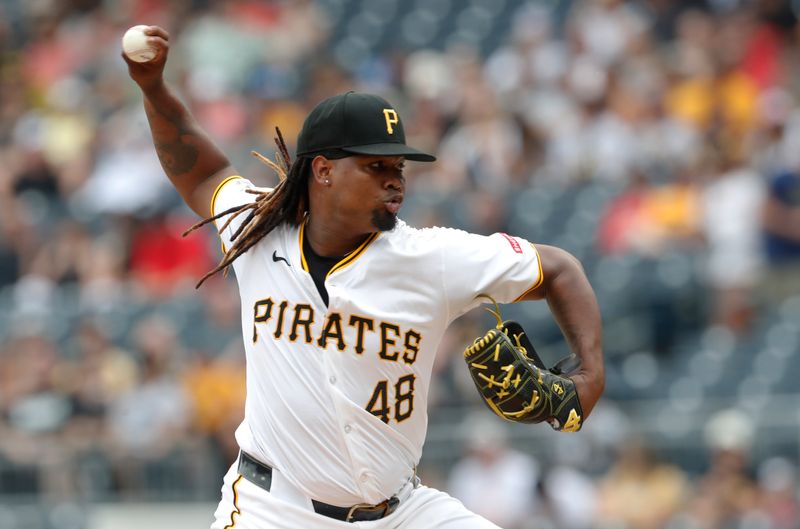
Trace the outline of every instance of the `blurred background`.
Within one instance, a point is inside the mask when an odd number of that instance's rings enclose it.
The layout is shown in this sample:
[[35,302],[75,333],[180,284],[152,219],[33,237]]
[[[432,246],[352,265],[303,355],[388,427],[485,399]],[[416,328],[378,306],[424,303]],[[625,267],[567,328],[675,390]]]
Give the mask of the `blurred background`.
[[[425,483],[443,488],[506,529],[788,529],[800,527],[797,468],[800,446],[800,2],[775,0],[595,0],[573,1],[487,0],[1,0],[0,5],[0,529],[99,529],[208,527],[219,496],[222,475],[237,454],[232,432],[243,414],[243,354],[236,282],[219,276],[196,291],[193,284],[222,257],[212,228],[182,239],[181,233],[196,221],[165,178],[154,153],[139,94],[120,57],[120,37],[131,24],[158,24],[170,31],[172,47],[166,73],[200,122],[245,176],[262,186],[277,180],[249,151],[273,155],[276,124],[292,142],[307,111],[322,98],[350,89],[378,92],[394,103],[405,120],[409,143],[438,154],[438,164],[408,164],[409,193],[402,217],[415,226],[448,225],[486,234],[502,231],[565,248],[581,260],[596,290],[604,316],[607,364],[607,393],[580,435],[555,434],[546,427],[508,425],[485,413],[461,360],[462,349],[492,321],[477,310],[454,323],[440,350],[432,384],[429,433],[420,471]],[[549,363],[568,353],[544,302],[504,306],[504,316],[521,321]]]

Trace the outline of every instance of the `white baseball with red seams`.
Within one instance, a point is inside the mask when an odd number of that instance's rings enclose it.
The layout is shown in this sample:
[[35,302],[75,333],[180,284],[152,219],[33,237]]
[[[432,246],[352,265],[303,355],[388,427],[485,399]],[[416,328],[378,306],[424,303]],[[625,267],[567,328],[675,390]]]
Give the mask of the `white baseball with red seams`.
[[[392,231],[376,233],[332,268],[325,280],[330,303],[326,306],[309,273],[302,243],[304,227],[281,224],[233,263],[242,302],[242,322],[247,360],[247,394],[245,418],[235,434],[241,449],[274,469],[299,494],[334,505],[376,504],[396,494],[413,478],[427,430],[427,400],[434,357],[447,326],[456,318],[481,303],[476,294],[488,294],[501,303],[515,302],[543,281],[537,250],[530,242],[503,234],[482,236],[445,228],[415,229],[400,221]],[[253,186],[247,179],[231,177],[218,186],[211,214],[254,200],[254,195],[245,191]],[[240,215],[221,234],[225,247],[245,215]],[[228,218],[224,217],[215,221],[220,228]]]
[[154,59],[157,53],[156,48],[152,47],[147,41],[148,36],[143,31],[149,27],[145,25],[137,25],[128,29],[122,37],[122,48],[126,56],[135,62],[148,62]]

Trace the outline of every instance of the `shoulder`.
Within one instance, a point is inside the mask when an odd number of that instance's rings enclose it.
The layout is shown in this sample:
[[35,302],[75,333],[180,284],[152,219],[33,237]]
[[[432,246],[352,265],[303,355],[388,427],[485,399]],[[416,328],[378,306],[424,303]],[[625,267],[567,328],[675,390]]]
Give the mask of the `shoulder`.
[[483,235],[448,227],[435,227],[417,228],[409,226],[404,222],[400,221],[394,229],[383,234],[380,239],[384,250],[393,255],[420,257],[425,255],[436,256],[449,260],[460,260],[468,256],[472,257],[480,255],[493,256],[509,253],[518,256],[526,253],[525,248],[531,245],[527,241],[501,233],[496,233],[489,235]]
[[444,227],[431,227],[419,228],[413,227],[399,219],[397,226],[392,230],[386,232],[384,238],[389,244],[397,246],[407,246],[420,248],[431,247],[441,247],[450,243],[457,243],[465,238],[476,236],[460,229]]
[[397,226],[389,233],[396,234],[397,237],[422,241],[431,240],[435,240],[445,238],[476,236],[477,235],[457,228],[437,226],[418,228],[408,225],[405,221],[399,220]]
[[256,197],[259,193],[270,193],[273,188],[255,186],[251,181],[238,175],[234,175],[226,178],[218,184],[212,195],[211,202],[211,213],[213,215],[234,206],[255,201]]
[[243,191],[250,190],[262,193],[269,193],[273,191],[273,188],[256,186],[253,182],[248,179],[238,175],[234,175],[226,179],[219,184],[217,188],[217,193],[233,191]]
[[495,245],[509,245],[517,250],[521,242],[527,242],[523,239],[501,232],[497,232],[487,235],[474,233],[455,228],[438,226],[421,228],[417,228],[410,226],[403,221],[398,221],[398,225],[392,230],[386,233],[386,239],[393,244],[401,244],[421,246],[450,247],[462,247],[472,245],[484,246],[488,244]]

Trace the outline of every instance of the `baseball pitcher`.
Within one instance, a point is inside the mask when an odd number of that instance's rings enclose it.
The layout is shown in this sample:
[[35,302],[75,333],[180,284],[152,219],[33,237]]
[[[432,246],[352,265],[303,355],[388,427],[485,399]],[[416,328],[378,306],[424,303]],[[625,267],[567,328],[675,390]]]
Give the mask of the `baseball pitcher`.
[[[190,207],[218,228],[225,254],[214,273],[232,266],[239,286],[243,337],[247,361],[247,396],[244,420],[235,433],[241,452],[226,474],[212,529],[388,528],[496,528],[447,494],[424,485],[415,474],[427,428],[427,403],[434,356],[447,326],[465,312],[487,302],[499,319],[497,325],[465,349],[465,363],[485,404],[503,420],[534,423],[547,422],[557,430],[578,431],[600,396],[604,385],[600,317],[596,299],[579,263],[564,251],[500,233],[488,237],[445,228],[415,229],[397,218],[405,194],[404,163],[434,161],[435,157],[406,146],[402,119],[392,104],[374,95],[350,92],[324,99],[308,115],[297,140],[294,160],[278,134],[279,162],[269,162],[282,178],[273,189],[258,188],[239,174],[195,122],[162,78],[170,44],[167,31],[153,25],[144,30],[157,53],[153,61],[138,63],[126,58],[131,78],[140,86],[156,150],[165,172]],[[506,303],[546,299],[574,355],[550,369],[545,368],[519,323],[502,321],[496,303]]]

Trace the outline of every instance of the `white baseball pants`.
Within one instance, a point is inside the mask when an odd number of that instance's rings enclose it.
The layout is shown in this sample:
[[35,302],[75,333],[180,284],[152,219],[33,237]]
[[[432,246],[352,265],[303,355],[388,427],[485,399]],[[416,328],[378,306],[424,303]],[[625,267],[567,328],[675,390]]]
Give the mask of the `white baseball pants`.
[[311,501],[285,480],[277,470],[273,469],[272,482],[269,493],[238,474],[235,462],[224,477],[221,500],[215,512],[215,520],[210,529],[500,529],[499,527],[465,508],[461,502],[443,492],[424,486],[413,488],[410,484],[397,495],[402,501],[396,511],[383,519],[372,521],[348,523],[317,514],[312,508]]

